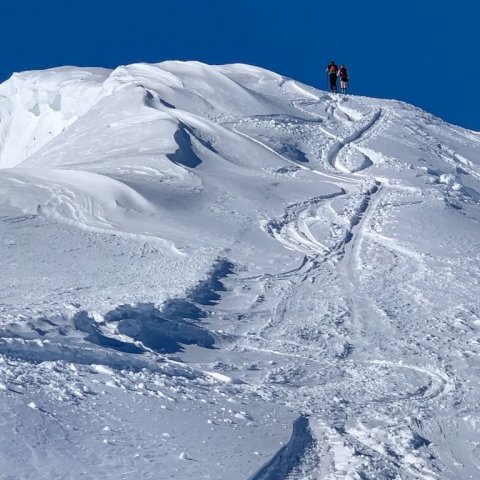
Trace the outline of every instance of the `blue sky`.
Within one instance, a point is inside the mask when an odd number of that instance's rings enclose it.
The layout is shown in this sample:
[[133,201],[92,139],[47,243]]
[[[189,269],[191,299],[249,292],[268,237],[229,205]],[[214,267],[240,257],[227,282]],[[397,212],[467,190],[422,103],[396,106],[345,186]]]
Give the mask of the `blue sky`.
[[2,5],[0,76],[4,81],[12,72],[67,64],[72,65],[112,67],[137,61],[155,62],[170,59],[188,60],[192,59],[214,64],[241,62],[262,66],[320,88],[326,88],[325,66],[330,59],[347,64],[351,75],[351,91],[356,94],[401,99],[422,107],[451,122],[480,131],[480,89],[476,85],[480,78],[478,27],[480,20],[480,4],[475,0],[381,0],[307,0],[286,1],[282,0],[143,0],[138,2],[122,0],[15,0]]

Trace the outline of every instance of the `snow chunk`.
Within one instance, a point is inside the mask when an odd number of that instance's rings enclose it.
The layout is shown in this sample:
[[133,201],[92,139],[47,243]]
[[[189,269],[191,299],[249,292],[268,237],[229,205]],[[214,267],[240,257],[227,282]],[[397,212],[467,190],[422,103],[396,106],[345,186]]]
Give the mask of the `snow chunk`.
[[442,174],[439,178],[439,182],[444,184],[448,186],[451,186],[455,183],[456,179],[455,175],[449,174]]

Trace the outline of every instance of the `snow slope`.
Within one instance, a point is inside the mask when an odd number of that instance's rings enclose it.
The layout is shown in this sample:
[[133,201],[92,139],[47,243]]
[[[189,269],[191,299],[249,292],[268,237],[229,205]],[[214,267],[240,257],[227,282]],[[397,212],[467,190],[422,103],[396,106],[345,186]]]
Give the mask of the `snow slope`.
[[345,479],[466,479],[480,476],[480,294],[480,134],[451,125],[402,102],[328,94],[262,69],[245,65],[208,66],[196,62],[125,65],[114,70],[66,68],[17,74],[0,86],[0,366],[0,479],[79,478],[194,478],[242,480]]

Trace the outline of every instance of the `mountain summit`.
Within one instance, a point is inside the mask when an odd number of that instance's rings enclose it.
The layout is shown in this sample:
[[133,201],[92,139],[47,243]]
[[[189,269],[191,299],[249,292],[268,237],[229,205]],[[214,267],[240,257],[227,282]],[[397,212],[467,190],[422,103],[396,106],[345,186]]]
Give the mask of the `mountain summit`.
[[0,470],[6,479],[96,478],[112,479],[205,478],[218,480],[383,479],[474,479],[479,472],[480,334],[480,133],[458,128],[404,102],[326,93],[258,67],[237,64],[220,66],[174,61],[123,66],[113,70],[69,67],[16,74],[0,87],[0,224],[2,271],[0,278]]

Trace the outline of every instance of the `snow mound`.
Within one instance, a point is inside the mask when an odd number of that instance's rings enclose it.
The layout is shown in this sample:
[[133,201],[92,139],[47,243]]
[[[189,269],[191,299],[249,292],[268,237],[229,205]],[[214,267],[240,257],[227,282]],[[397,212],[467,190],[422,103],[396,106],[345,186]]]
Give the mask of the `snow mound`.
[[103,83],[108,76],[108,71],[101,69],[76,69],[65,67],[47,71],[31,72],[16,74],[9,80],[0,86],[0,114],[2,121],[0,128],[0,168],[14,167],[34,153],[56,136],[71,125],[92,107],[104,93]]

